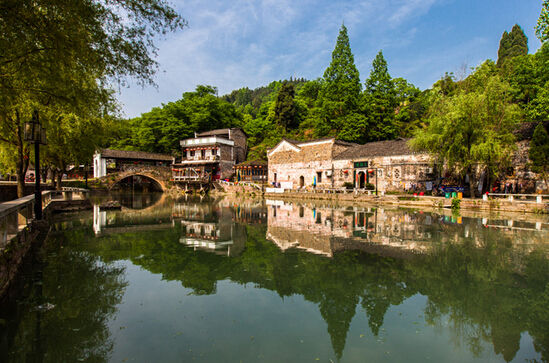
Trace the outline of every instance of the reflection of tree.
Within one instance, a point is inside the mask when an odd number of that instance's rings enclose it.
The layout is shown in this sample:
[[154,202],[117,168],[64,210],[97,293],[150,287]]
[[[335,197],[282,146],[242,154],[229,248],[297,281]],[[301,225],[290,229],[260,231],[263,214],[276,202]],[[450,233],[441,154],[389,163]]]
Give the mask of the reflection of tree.
[[217,281],[229,280],[242,284],[251,283],[256,286],[274,291],[282,297],[297,294],[318,305],[322,318],[326,321],[336,358],[342,357],[350,324],[359,303],[366,314],[372,334],[379,334],[386,313],[391,306],[399,305],[409,297],[419,293],[429,298],[424,313],[427,323],[437,325],[448,319],[456,344],[465,343],[474,355],[481,355],[483,342],[492,342],[495,353],[510,361],[519,348],[521,334],[526,331],[533,337],[535,349],[542,354],[543,360],[549,360],[549,334],[544,327],[549,326],[549,262],[545,253],[520,251],[505,234],[470,225],[470,237],[464,238],[456,226],[446,226],[454,242],[448,241],[448,234],[436,235],[431,254],[404,259],[387,258],[351,251],[340,252],[329,258],[294,249],[283,252],[265,238],[265,226],[247,225],[244,230],[238,232],[247,242],[240,255],[229,258],[202,251],[194,251],[179,243],[180,231],[177,223],[175,229],[104,236],[86,244],[86,236],[78,236],[83,249],[99,256],[105,261],[127,259],[149,271],[161,274],[164,279],[181,281],[182,285],[198,294],[215,294]]
[[[113,265],[99,262],[98,257],[88,252],[64,249],[49,252],[47,264],[37,276],[42,276],[41,280],[35,282],[27,293],[26,304],[17,317],[17,328],[13,330],[13,341],[10,359],[16,361],[72,362],[77,360],[91,362],[107,362],[113,346],[109,336],[108,322],[116,311],[116,305],[120,303],[126,284],[123,279],[124,269]],[[35,268],[42,268],[39,264]]]

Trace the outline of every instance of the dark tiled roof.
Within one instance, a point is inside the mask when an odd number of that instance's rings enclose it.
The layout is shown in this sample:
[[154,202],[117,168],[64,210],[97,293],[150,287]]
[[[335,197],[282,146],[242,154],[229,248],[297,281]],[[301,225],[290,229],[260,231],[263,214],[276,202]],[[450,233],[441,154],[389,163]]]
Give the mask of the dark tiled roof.
[[246,134],[242,129],[236,128],[227,128],[223,129],[218,129],[207,131],[206,131],[199,133],[196,134],[197,137],[207,136],[222,135],[229,134],[229,131],[233,131],[237,130],[242,132],[245,134]]
[[305,144],[317,142],[330,140],[334,140],[334,144],[342,145],[347,146],[354,146],[359,144],[348,142],[342,140],[334,139],[334,137],[327,137],[325,138],[320,138],[316,139],[299,141],[294,139],[284,138],[272,148],[266,148],[267,152],[275,148],[283,141],[286,141],[294,145],[299,146],[303,144]]
[[243,166],[267,166],[267,161],[256,159],[258,160],[251,160],[245,161],[236,165],[236,167]]
[[302,140],[302,141],[284,138],[281,140],[285,140],[289,142],[290,142],[295,145],[306,144],[313,142],[324,141],[331,140],[335,139],[332,137],[322,137],[324,138],[309,140]]
[[128,159],[144,160],[167,161],[172,161],[173,157],[170,155],[137,151],[116,150],[110,149],[104,149],[99,152],[103,158]]
[[350,148],[335,156],[335,160],[354,160],[360,158],[387,156],[392,156],[412,154],[412,150],[408,146],[408,141],[411,139],[399,139],[397,140],[392,140],[372,142],[362,145],[358,145]]

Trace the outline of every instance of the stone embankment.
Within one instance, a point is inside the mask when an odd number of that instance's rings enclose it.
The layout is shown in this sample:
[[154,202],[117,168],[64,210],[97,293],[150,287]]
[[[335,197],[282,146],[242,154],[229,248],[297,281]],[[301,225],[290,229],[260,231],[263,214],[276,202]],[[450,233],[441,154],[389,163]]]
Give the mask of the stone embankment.
[[63,191],[43,191],[42,197],[45,208],[43,208],[43,220],[37,220],[34,215],[34,196],[28,196],[0,204],[0,297],[4,296],[13,282],[17,277],[25,259],[31,255],[31,251],[41,245],[46,238],[51,226],[51,221],[54,214],[61,212],[84,210],[92,207],[87,195],[87,190],[65,187]]
[[[285,192],[283,193],[265,193],[266,198],[286,200],[304,200],[302,201],[324,200],[333,202],[362,203],[418,208],[451,208],[452,203],[452,199],[441,197],[402,195],[386,195],[380,196],[363,194],[347,193],[322,193],[300,192]],[[549,213],[549,205],[547,197],[539,204],[536,199],[528,198],[521,199],[516,197],[511,200],[507,198],[472,199],[466,198],[460,199],[460,209],[468,210],[487,211],[510,212],[535,213]]]

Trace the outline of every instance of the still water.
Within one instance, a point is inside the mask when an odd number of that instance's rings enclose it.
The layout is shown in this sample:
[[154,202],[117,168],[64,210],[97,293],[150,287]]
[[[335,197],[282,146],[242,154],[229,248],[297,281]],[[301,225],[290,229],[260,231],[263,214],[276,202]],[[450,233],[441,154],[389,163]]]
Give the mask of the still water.
[[0,308],[0,361],[5,362],[241,362],[426,362],[452,362],[549,361],[549,220],[534,215],[528,222],[518,217],[484,216],[478,218],[412,210],[292,203],[270,200],[189,199],[173,201],[162,195],[119,196],[122,211],[102,211],[97,200],[93,211],[59,218],[43,248],[25,269],[17,290]]

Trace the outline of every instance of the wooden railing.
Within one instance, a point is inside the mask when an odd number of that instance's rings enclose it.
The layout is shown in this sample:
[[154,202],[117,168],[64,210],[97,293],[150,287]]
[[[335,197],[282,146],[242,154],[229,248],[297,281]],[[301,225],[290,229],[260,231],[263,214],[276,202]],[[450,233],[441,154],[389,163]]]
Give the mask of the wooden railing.
[[[35,218],[34,211],[35,197],[34,194],[0,204],[0,249],[2,248],[31,222]],[[78,188],[63,187],[61,191],[51,190],[42,192],[42,209],[46,208],[49,203],[53,200],[80,200],[87,199],[89,190]]]

